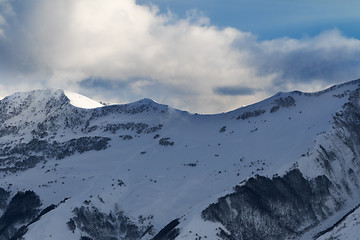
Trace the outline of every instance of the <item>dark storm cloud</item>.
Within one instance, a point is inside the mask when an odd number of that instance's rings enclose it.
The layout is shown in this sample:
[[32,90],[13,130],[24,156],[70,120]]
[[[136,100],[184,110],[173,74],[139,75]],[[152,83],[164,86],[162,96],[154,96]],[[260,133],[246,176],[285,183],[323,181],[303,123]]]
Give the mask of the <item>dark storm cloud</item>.
[[219,95],[238,96],[242,96],[253,95],[257,90],[257,89],[246,87],[236,86],[232,87],[227,86],[223,87],[218,87],[214,88],[214,93],[218,94]]
[[100,89],[98,90],[111,89],[124,89],[128,88],[131,81],[120,81],[116,80],[106,79],[99,77],[89,77],[79,82],[79,84],[80,86],[88,89],[93,88]]
[[289,86],[302,86],[306,85],[310,86],[315,82],[323,87],[333,84],[359,78],[360,76],[360,40],[353,38],[349,38],[341,34],[339,30],[335,29],[324,32],[313,38],[306,37],[299,39],[284,38],[274,39],[270,41],[257,41],[256,39],[248,41],[235,41],[233,47],[239,51],[245,52],[247,56],[246,60],[241,65],[253,69],[255,74],[259,77],[271,79],[271,85],[266,86],[264,89],[275,89],[278,91],[290,91]]
[[[34,8],[39,1],[35,0],[30,2],[31,1],[11,0],[13,1],[4,0],[0,1],[0,17],[1,15],[5,18],[5,23],[3,26],[4,35],[0,39],[0,70],[3,75],[19,75],[28,76],[31,82],[30,75],[36,75],[40,72],[44,73],[48,69],[38,61],[38,58],[36,50],[38,42],[34,41],[31,27],[27,25],[27,23]],[[7,80],[11,82],[14,79],[8,78],[3,78],[2,82]]]
[[315,80],[330,84],[341,81],[345,81],[360,77],[360,41],[355,39],[348,39],[341,35],[336,29],[325,33],[313,39],[296,40],[288,40],[289,46],[282,46],[280,40],[278,43],[264,44],[258,51],[254,51],[252,62],[256,67],[258,74],[264,76],[275,73],[277,75],[274,79],[274,84],[279,85],[286,84],[290,82],[295,83],[310,83]]

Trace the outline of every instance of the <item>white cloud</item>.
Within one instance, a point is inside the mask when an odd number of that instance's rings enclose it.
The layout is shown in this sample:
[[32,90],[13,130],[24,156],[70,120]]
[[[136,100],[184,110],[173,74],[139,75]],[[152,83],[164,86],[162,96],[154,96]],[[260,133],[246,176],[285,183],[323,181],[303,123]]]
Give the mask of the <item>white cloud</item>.
[[[40,64],[54,71],[49,81],[50,85],[65,88],[75,84],[87,77],[93,76],[122,81],[132,78],[140,79],[129,86],[138,95],[156,97],[158,93],[147,93],[148,85],[170,85],[185,92],[190,90],[195,93],[178,106],[187,108],[192,104],[196,110],[211,111],[218,105],[223,105],[223,97],[214,95],[213,88],[219,84],[235,84],[239,78],[243,79],[243,84],[255,85],[253,73],[238,63],[245,60],[247,53],[233,50],[232,45],[234,41],[247,41],[253,36],[230,28],[220,30],[208,24],[208,20],[201,16],[197,19],[196,12],[189,13],[187,19],[173,19],[171,15],[159,15],[156,8],[136,5],[133,0],[110,0],[105,2],[93,1],[42,1],[29,23],[29,27],[32,31],[33,50],[37,60]],[[162,92],[163,100],[170,103],[179,101],[172,100],[181,96],[174,96],[170,93]],[[207,98],[214,98],[211,106],[201,106]],[[143,81],[150,78],[152,81]],[[258,84],[261,79],[257,78]]]
[[[105,98],[110,97],[119,101],[129,101],[141,97],[149,97],[175,107],[192,111],[207,112],[216,112],[228,110],[257,101],[279,90],[288,90],[293,87],[302,87],[304,82],[317,83],[316,87],[325,86],[335,81],[344,81],[359,73],[360,63],[355,60],[360,52],[359,40],[346,38],[336,30],[324,33],[314,38],[294,39],[285,38],[259,42],[254,35],[231,28],[220,29],[211,25],[208,19],[195,11],[189,11],[187,19],[180,19],[170,13],[160,14],[155,6],[137,6],[134,0],[109,0],[105,1],[89,0],[33,0],[34,5],[24,18],[19,18],[16,27],[12,31],[13,42],[0,42],[0,53],[6,48],[12,48],[0,57],[0,62],[6,62],[8,66],[0,70],[24,86],[24,82],[36,82],[36,86],[57,87],[93,94]],[[213,90],[222,87],[227,89],[233,86],[239,89],[256,89],[252,95],[230,95],[218,94]],[[115,88],[103,87],[98,88],[84,87],[84,79],[101,78],[96,84],[101,86],[101,79]],[[341,73],[341,69],[325,71],[334,63],[348,68],[347,73]],[[323,79],[331,74],[342,79]],[[97,92],[100,88],[104,93]]]

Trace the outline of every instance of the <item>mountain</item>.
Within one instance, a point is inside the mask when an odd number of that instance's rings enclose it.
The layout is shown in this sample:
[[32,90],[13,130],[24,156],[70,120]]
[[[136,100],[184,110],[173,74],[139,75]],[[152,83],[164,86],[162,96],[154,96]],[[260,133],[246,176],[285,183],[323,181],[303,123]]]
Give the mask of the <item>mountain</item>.
[[147,99],[124,105],[103,105],[83,96],[63,90],[50,89],[19,93],[4,98],[0,102],[0,239],[60,239],[89,240],[142,239],[146,240],[177,239],[343,239],[353,236],[358,236],[356,226],[359,222],[360,186],[360,80],[354,80],[316,93],[304,93],[297,91],[277,94],[261,102],[226,113],[211,115],[190,114]]

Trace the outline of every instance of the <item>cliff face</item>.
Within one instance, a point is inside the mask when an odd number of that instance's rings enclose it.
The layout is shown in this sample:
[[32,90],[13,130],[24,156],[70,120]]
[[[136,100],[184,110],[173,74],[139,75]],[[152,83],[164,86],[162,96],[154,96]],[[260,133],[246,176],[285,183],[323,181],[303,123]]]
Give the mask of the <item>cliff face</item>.
[[305,230],[317,224],[337,210],[342,206],[342,202],[332,196],[330,192],[335,188],[326,176],[319,176],[314,179],[310,180],[305,179],[299,170],[295,169],[290,171],[281,177],[275,177],[271,179],[260,176],[250,179],[242,186],[236,186],[234,193],[225,196],[219,199],[217,203],[211,205],[202,212],[203,219],[213,221],[219,221],[231,234],[227,234],[225,231],[221,231],[221,236],[225,239],[283,239],[287,236],[298,236]]

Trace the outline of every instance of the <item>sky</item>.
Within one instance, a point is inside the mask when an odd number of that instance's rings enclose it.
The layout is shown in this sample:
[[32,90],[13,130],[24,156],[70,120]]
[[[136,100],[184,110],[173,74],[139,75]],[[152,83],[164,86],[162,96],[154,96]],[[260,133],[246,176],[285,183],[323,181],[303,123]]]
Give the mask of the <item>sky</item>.
[[80,93],[96,100],[115,103],[126,103],[146,98],[183,110],[200,113],[218,113],[227,111],[262,100],[280,91],[316,91],[338,83],[360,78],[360,1],[356,0],[271,0],[110,0],[104,1],[92,0],[0,0],[0,97],[20,91],[48,88],[60,88]]

